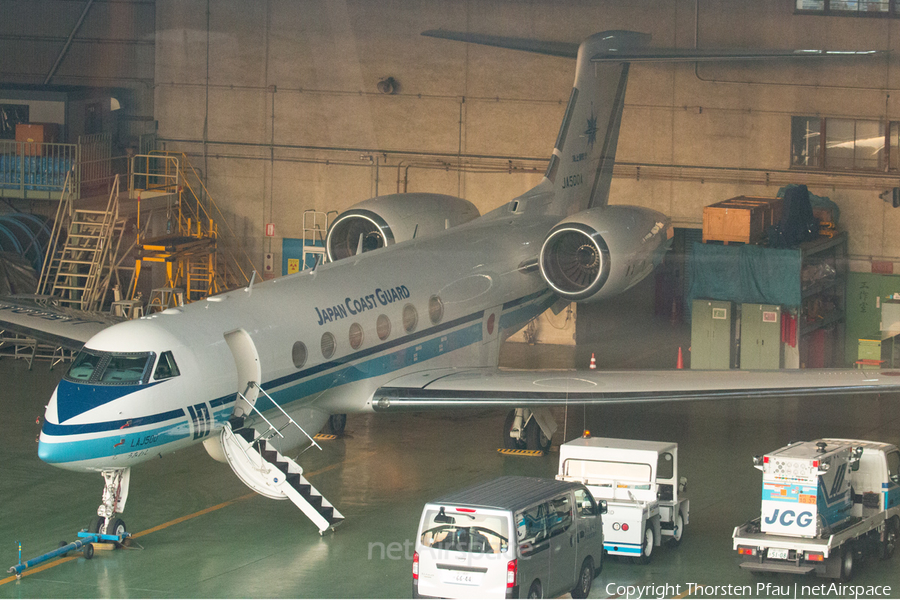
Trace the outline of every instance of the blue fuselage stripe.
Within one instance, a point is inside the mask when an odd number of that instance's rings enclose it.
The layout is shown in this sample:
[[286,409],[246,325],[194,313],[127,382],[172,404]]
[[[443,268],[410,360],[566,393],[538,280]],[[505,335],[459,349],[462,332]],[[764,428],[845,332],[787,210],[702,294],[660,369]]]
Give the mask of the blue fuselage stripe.
[[[385,375],[477,343],[483,339],[482,322],[485,311],[479,311],[469,315],[304,370],[268,381],[263,386],[278,403],[283,406],[340,385]],[[184,419],[185,410],[178,410],[133,419],[74,425],[63,425],[45,422],[42,432],[48,436],[62,436],[115,431],[115,436],[59,443],[48,440],[41,444],[41,458],[47,462],[70,462],[118,455],[124,452],[115,449],[124,446],[130,452],[132,443],[142,450],[178,441],[192,435],[188,421],[184,420],[157,429],[130,434],[127,429],[177,419]],[[500,315],[500,328],[507,328],[523,323],[544,311],[556,299],[547,292],[538,292],[505,304],[504,307],[518,307],[507,314]],[[235,401],[235,393],[208,401],[211,408],[223,407],[213,413],[216,428],[231,415],[230,405]],[[260,395],[255,406],[262,412],[275,408],[267,397]],[[535,303],[545,293],[547,298]]]

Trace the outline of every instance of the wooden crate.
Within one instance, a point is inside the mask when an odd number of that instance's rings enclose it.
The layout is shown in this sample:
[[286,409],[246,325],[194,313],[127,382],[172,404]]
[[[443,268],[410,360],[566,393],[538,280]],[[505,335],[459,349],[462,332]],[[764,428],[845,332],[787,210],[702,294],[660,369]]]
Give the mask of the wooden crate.
[[781,220],[783,201],[779,198],[739,196],[704,207],[702,242],[713,241],[751,243],[758,243],[764,240],[768,227]]

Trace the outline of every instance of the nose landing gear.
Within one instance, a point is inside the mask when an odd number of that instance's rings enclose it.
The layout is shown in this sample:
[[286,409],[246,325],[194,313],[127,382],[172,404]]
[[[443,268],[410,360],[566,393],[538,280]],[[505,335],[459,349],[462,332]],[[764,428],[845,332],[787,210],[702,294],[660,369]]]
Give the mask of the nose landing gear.
[[123,511],[127,498],[130,480],[130,467],[128,468],[104,471],[100,472],[104,478],[105,483],[102,494],[102,501],[97,511],[97,516],[92,519],[88,529],[89,533],[95,533],[113,535],[119,535],[125,533],[124,522],[115,516]]

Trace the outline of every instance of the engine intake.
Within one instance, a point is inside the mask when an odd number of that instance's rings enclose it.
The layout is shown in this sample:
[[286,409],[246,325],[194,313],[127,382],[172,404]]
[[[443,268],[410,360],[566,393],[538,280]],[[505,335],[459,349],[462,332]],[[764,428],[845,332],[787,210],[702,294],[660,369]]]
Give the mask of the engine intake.
[[594,230],[586,225],[577,223],[559,225],[551,231],[544,243],[541,253],[540,267],[545,279],[558,294],[573,300],[581,300],[589,297],[599,290],[609,277],[610,267],[610,258],[609,249],[604,239]]
[[334,221],[329,230],[326,242],[329,259],[335,261],[355,255],[359,247],[359,240],[362,235],[363,252],[374,250],[395,243],[394,237],[389,224],[376,213],[365,209],[351,209],[342,214]]
[[338,216],[330,226],[325,242],[327,255],[331,262],[356,255],[362,238],[362,251],[366,252],[426,235],[430,235],[467,222],[479,216],[478,210],[472,203],[460,198],[440,194],[418,193],[379,196],[360,202]]
[[543,278],[560,297],[574,301],[592,301],[611,296],[626,290],[645,278],[661,260],[668,246],[669,220],[663,214],[646,208],[629,206],[609,206],[583,211],[568,218],[551,229],[541,249],[539,264]]

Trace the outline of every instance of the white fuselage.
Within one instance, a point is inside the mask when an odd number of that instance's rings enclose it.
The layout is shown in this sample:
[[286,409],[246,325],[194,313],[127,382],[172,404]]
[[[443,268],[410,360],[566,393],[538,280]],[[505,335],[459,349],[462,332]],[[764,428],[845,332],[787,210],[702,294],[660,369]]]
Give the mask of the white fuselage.
[[[233,413],[236,401],[248,381],[255,381],[302,426],[316,433],[330,414],[369,411],[374,390],[390,379],[431,366],[496,366],[500,341],[555,301],[537,269],[519,268],[523,263],[534,262],[547,231],[559,220],[560,215],[513,214],[503,207],[484,217],[424,239],[417,239],[220,295],[108,328],[87,341],[84,350],[116,356],[148,356],[144,374],[131,383],[63,378],[48,405],[38,453],[44,461],[63,468],[93,471],[123,468],[203,440],[217,432]],[[154,365],[169,351],[177,364],[178,376],[156,379]],[[225,336],[238,331],[256,356],[233,351]],[[268,398],[260,394],[255,407],[269,416],[281,417]]]

